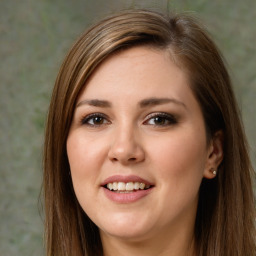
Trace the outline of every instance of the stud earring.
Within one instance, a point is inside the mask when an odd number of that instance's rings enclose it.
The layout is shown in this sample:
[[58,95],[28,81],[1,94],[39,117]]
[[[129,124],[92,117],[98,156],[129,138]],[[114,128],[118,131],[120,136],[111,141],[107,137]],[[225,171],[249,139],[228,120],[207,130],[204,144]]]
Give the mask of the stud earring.
[[217,171],[213,168],[210,169],[210,170],[214,176],[217,174]]

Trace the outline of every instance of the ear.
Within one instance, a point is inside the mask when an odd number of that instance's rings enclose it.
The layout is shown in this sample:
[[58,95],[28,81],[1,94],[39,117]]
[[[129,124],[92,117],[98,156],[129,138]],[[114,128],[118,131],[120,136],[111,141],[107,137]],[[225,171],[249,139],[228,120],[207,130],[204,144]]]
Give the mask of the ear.
[[215,178],[215,177],[217,174],[218,168],[221,163],[223,159],[223,147],[224,135],[222,130],[220,130],[215,133],[210,142],[210,144],[208,148],[208,154],[205,167],[204,176],[205,178],[210,179]]

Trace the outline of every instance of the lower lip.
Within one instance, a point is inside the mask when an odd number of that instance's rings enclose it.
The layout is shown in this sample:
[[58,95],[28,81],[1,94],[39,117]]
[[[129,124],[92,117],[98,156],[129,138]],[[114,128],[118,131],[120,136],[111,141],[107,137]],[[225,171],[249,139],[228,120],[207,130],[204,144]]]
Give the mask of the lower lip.
[[132,203],[137,201],[143,198],[148,195],[152,191],[153,187],[150,188],[146,190],[139,190],[127,193],[121,193],[110,191],[110,190],[103,187],[102,187],[107,198],[114,202],[123,204]]

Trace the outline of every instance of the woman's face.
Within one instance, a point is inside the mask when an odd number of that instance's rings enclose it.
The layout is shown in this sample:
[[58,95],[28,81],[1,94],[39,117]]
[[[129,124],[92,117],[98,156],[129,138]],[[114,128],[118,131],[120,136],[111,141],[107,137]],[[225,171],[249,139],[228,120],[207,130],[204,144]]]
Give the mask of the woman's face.
[[134,241],[169,235],[182,236],[186,232],[192,232],[194,224],[197,207],[199,186],[203,177],[209,175],[209,162],[211,146],[207,146],[203,117],[198,103],[191,90],[185,73],[172,62],[167,52],[143,47],[136,47],[116,54],[108,59],[94,72],[78,99],[67,142],[67,150],[73,184],[77,198],[82,208],[95,224],[99,227],[102,238],[125,238]]

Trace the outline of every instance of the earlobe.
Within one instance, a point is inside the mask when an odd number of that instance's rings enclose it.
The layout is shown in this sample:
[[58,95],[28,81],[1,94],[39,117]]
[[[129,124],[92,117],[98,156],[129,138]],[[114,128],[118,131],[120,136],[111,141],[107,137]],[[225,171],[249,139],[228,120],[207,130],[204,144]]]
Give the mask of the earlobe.
[[218,168],[222,161],[224,156],[223,147],[224,135],[222,130],[220,130],[215,133],[211,140],[209,148],[208,157],[206,163],[204,174],[204,177],[208,179],[210,179],[215,178],[218,172]]

